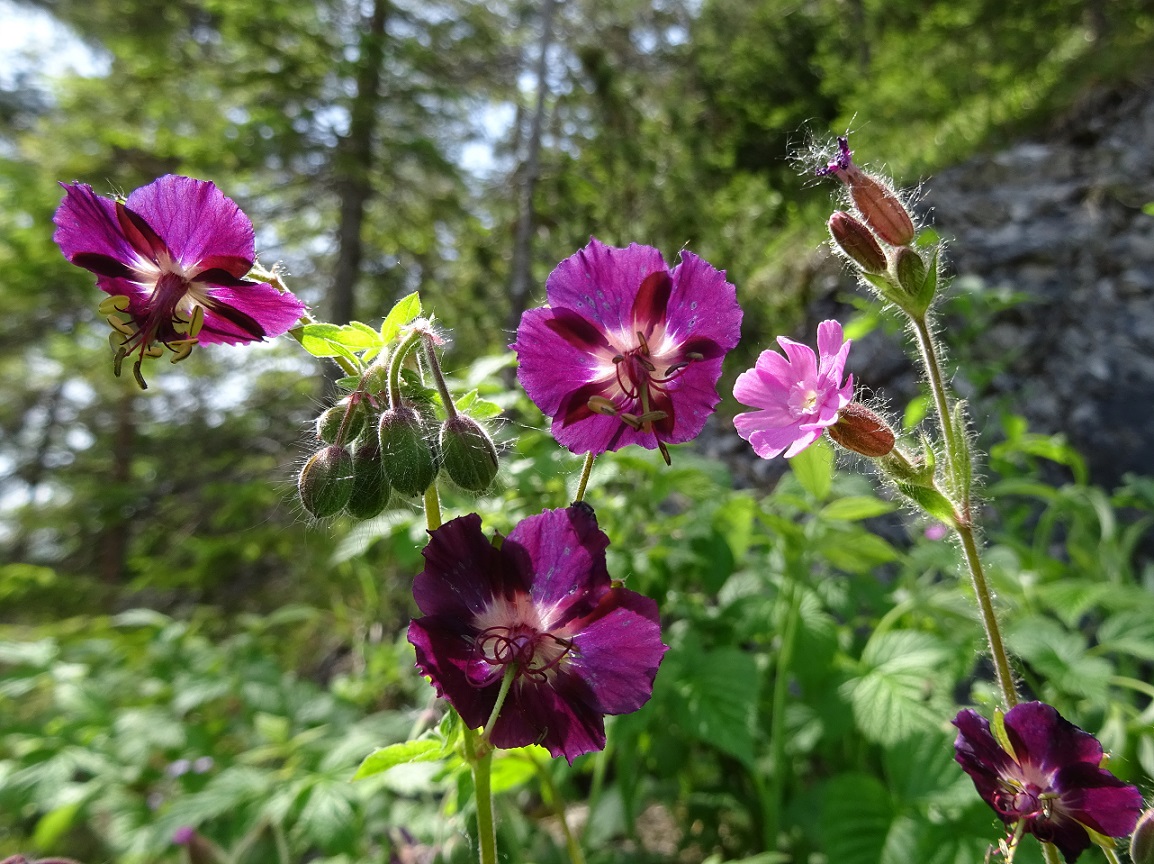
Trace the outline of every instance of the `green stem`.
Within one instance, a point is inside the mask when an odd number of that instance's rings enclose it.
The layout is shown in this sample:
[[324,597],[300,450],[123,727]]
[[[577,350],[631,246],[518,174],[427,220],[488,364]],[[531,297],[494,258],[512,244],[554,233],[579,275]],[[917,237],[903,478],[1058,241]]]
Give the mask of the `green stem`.
[[959,441],[952,422],[948,397],[938,357],[938,351],[926,317],[922,316],[910,316],[938,416],[945,452],[951,494],[964,496],[965,500],[953,502],[960,512],[955,529],[961,541],[966,565],[970,575],[1000,690],[1007,708],[1013,707],[1019,701],[1008,656],[1005,649],[991,595],[982,563],[971,516],[971,503],[968,499],[971,478],[952,476],[960,464],[970,465],[970,460],[958,460],[958,448],[969,446],[965,441]]
[[1006,707],[1011,709],[1019,700],[1008,656],[1005,649],[973,529],[970,524],[961,524],[955,529],[961,540],[965,559],[979,608],[998,682]]
[[582,848],[570,828],[566,818],[564,802],[561,797],[559,791],[547,766],[534,759],[533,761],[537,769],[559,822],[566,842],[566,846],[571,864],[585,864],[585,858]]
[[489,717],[485,725],[480,741],[485,747],[489,747],[489,740],[494,726],[509,692],[512,684],[517,675],[517,663],[510,663],[505,670],[500,689]]
[[1044,842],[1040,845],[1042,845],[1043,856],[1047,864],[1061,864],[1061,859],[1057,849],[1052,843]]
[[1109,683],[1116,686],[1129,688],[1148,696],[1154,699],[1154,686],[1146,682],[1131,677],[1114,675],[1110,677]]
[[[1100,848],[1110,863],[1111,864],[1121,864],[1120,858],[1114,849],[1106,846],[1100,846]],[[1047,858],[1047,864],[1058,864],[1057,856],[1056,853],[1053,859]],[[1053,844],[1045,844],[1049,846]]]
[[389,407],[394,409],[400,407],[402,403],[402,398],[400,390],[400,372],[405,358],[422,337],[421,332],[415,330],[409,332],[402,340],[389,360],[388,381]]
[[583,501],[589,479],[595,458],[595,454],[591,452],[586,455],[575,498],[574,503]]
[[479,855],[480,864],[497,864],[495,820],[493,814],[491,787],[491,774],[492,748],[484,745],[482,754],[478,756],[477,733],[467,728],[464,731],[464,744],[467,761],[472,765],[476,808]]
[[444,377],[431,340],[426,338],[423,343],[424,350],[429,372],[440,395],[447,419],[452,420],[457,417],[458,413]]
[[785,787],[785,769],[786,751],[785,716],[789,674],[796,632],[799,620],[802,592],[793,580],[788,580],[783,593],[786,609],[775,673],[770,733],[770,744],[773,762],[769,796],[763,799],[763,843],[766,851],[771,852],[777,848],[778,834],[778,817],[783,807]]

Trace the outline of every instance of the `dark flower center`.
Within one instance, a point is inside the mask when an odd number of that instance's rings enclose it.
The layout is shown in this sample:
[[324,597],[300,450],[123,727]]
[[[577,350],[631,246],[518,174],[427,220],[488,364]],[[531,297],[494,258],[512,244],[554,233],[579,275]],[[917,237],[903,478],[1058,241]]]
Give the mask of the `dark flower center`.
[[559,638],[548,632],[540,632],[525,626],[496,625],[481,631],[475,639],[474,649],[478,658],[491,667],[499,667],[502,671],[511,664],[515,665],[518,675],[526,676],[538,683],[545,683],[549,672],[557,667],[574,646],[572,640]]
[[1056,793],[1045,790],[1036,784],[1031,782],[1009,784],[994,795],[994,805],[999,812],[1014,820],[1048,820],[1052,817],[1055,803],[1059,797]]

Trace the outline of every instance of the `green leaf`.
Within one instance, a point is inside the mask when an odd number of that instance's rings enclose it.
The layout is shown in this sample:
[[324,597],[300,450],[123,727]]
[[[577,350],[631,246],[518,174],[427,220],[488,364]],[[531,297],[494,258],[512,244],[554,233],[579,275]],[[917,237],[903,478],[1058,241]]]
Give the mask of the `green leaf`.
[[963,804],[968,802],[973,794],[973,787],[967,775],[960,770],[954,758],[954,734],[935,729],[912,734],[903,741],[901,746],[885,750],[883,756],[887,780],[887,787],[902,804],[910,807],[933,803],[944,804]]
[[908,404],[903,415],[902,425],[904,429],[908,430],[914,428],[924,420],[928,413],[931,403],[930,397],[924,394],[913,397]]
[[863,774],[846,773],[835,778],[826,785],[822,799],[822,814],[821,827],[824,836],[826,859],[837,864],[879,864],[895,814],[889,792],[877,778]]
[[860,674],[843,684],[840,691],[851,703],[856,724],[866,738],[882,745],[892,746],[913,734],[935,728],[942,719],[926,700],[935,688],[948,687],[952,683],[941,668],[950,656],[949,650],[930,634],[914,631],[897,631],[874,633],[862,654]]
[[533,779],[537,772],[537,760],[549,761],[550,757],[548,751],[543,748],[531,746],[508,751],[498,751],[492,762],[490,783],[492,794],[497,795],[523,785]]
[[681,672],[674,686],[682,699],[678,706],[683,724],[689,733],[698,739],[730,754],[752,769],[754,760],[754,733],[756,726],[760,676],[754,657],[735,648],[724,648],[716,650],[681,654]]
[[1007,634],[1007,641],[1011,651],[1018,654],[1055,686],[1065,692],[1082,696],[1104,703],[1108,701],[1108,681],[1115,671],[1113,665],[1105,659],[1087,654],[1085,636],[1073,629],[1067,629],[1055,621],[1038,615],[1016,621]]
[[820,518],[831,520],[857,521],[882,515],[889,513],[896,509],[896,505],[891,502],[871,496],[850,496],[837,499],[824,506],[819,513]]
[[399,743],[378,749],[364,759],[353,776],[354,781],[381,773],[402,764],[440,761],[449,755],[442,742],[434,739],[424,738]]
[[31,844],[34,848],[43,850],[55,847],[60,839],[71,827],[83,805],[84,801],[75,801],[57,808],[44,815],[37,823],[33,835]]
[[832,447],[823,438],[819,438],[816,442],[796,456],[792,457],[789,461],[790,466],[800,485],[812,496],[819,501],[824,501],[829,495],[832,485],[834,456]]
[[851,525],[848,530],[829,530],[822,533],[816,544],[817,551],[833,566],[848,573],[865,574],[884,564],[898,560],[900,554],[889,542],[877,535]]
[[418,292],[413,292],[400,300],[395,304],[386,316],[380,328],[380,333],[383,343],[387,345],[395,339],[403,327],[418,317],[423,312]]
[[347,783],[320,778],[313,786],[300,814],[298,826],[309,839],[323,846],[333,844],[355,831],[355,815],[352,798],[353,790]]
[[918,507],[927,514],[951,527],[956,527],[955,510],[951,501],[944,495],[935,489],[908,483],[895,482],[895,486],[899,492],[909,498]]
[[1095,649],[1099,652],[1113,652],[1124,655],[1129,655],[1142,660],[1154,662],[1154,619],[1148,612],[1135,610],[1120,612],[1112,615],[1103,622],[1097,633],[1098,644]]

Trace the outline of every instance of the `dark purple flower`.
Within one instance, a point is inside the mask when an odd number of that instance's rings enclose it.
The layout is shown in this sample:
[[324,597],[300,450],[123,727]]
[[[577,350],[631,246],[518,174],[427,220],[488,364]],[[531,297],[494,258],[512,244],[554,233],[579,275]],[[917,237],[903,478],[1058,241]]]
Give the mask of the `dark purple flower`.
[[633,444],[660,449],[668,462],[666,443],[681,443],[696,437],[719,400],[716,389],[724,355],[738,343],[742,315],[733,286],[722,273],[694,254],[682,251],[680,264],[670,269],[656,248],[633,244],[625,249],[610,247],[592,238],[589,245],[558,265],[546,281],[548,307],[525,311],[512,348],[519,354],[518,378],[532,400],[552,419],[552,433],[559,443],[576,453],[600,453]]
[[84,183],[62,184],[67,193],[53,219],[58,227],[53,238],[69,261],[96,274],[98,286],[111,296],[100,307],[115,331],[112,336],[118,374],[124,358],[136,352],[134,374],[143,388],[140,366],[145,356],[160,356],[163,345],[174,352],[174,362],[187,356],[196,343],[245,343],[283,334],[297,322],[306,307],[294,296],[267,283],[245,279],[254,263],[254,232],[249,218],[211,182],[168,174],[135,191],[124,201],[99,197]]
[[411,622],[408,637],[416,649],[417,665],[472,729],[484,725],[493,709],[507,668],[516,675],[488,740],[499,749],[538,743],[568,760],[605,747],[604,715],[630,713],[648,701],[664,650],[655,601],[611,583],[604,554],[609,542],[587,504],[577,504],[565,509],[549,510],[521,521],[498,547],[483,536],[480,517],[474,513],[451,521],[436,530],[424,550],[425,568],[414,580],[414,597],[424,616]]
[[1104,837],[1124,837],[1132,832],[1144,805],[1140,791],[1101,768],[1104,752],[1096,738],[1063,719],[1053,707],[1037,701],[1014,706],[1003,717],[1004,736],[996,734],[987,720],[969,708],[960,712],[953,722],[960,732],[955,742],[956,760],[972,779],[980,795],[1012,830],[1020,826],[1045,842],[1053,843],[1062,853],[1067,862],[1073,862],[1091,843],[1090,830]]

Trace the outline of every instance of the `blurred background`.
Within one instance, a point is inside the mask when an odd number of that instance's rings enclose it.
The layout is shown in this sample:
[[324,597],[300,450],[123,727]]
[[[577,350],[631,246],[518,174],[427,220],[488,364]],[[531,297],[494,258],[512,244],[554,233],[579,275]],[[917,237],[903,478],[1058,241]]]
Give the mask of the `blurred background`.
[[[124,194],[170,171],[213,180],[254,220],[261,263],[282,262],[289,286],[325,320],[378,322],[395,301],[415,290],[453,336],[445,361],[462,393],[475,387],[504,407],[500,488],[478,503],[448,495],[450,514],[478,509],[494,530],[568,498],[581,460],[555,448],[538,411],[510,388],[509,343],[523,309],[541,303],[549,270],[589,240],[657,245],[671,262],[685,246],[727,272],[745,310],[742,345],[728,360],[720,393],[778,333],[811,341],[815,321],[838,316],[857,340],[851,371],[911,429],[926,413],[899,326],[864,297],[827,246],[824,225],[839,190],[812,177],[833,137],[848,132],[858,161],[888,171],[946,247],[956,281],[940,313],[959,391],[974,404],[975,431],[989,470],[991,560],[1027,690],[1098,733],[1121,760],[1113,770],[1151,792],[1154,605],[1147,530],[1154,507],[1154,303],[1154,4],[1148,0],[488,0],[165,0],[0,1],[0,696],[0,853],[71,854],[85,861],[181,861],[172,832],[189,825],[221,861],[470,861],[469,786],[452,765],[407,767],[355,786],[347,781],[362,757],[439,717],[403,638],[424,535],[421,514],[402,503],[371,523],[311,523],[294,500],[294,482],[325,394],[325,368],[292,343],[198,350],[180,366],[154,363],[147,393],[114,376],[94,278],[64,261],[51,239],[61,180]],[[566,861],[555,803],[566,799],[591,861],[976,861],[999,831],[952,760],[949,720],[958,705],[992,701],[971,602],[958,587],[952,547],[872,489],[856,462],[834,473],[820,452],[801,472],[755,461],[728,421],[739,408],[728,395],[701,442],[675,450],[673,469],[632,451],[601,460],[589,497],[611,539],[611,573],[660,601],[671,647],[651,706],[611,725],[609,750],[565,767],[522,754],[505,760],[502,846],[511,861]]]

